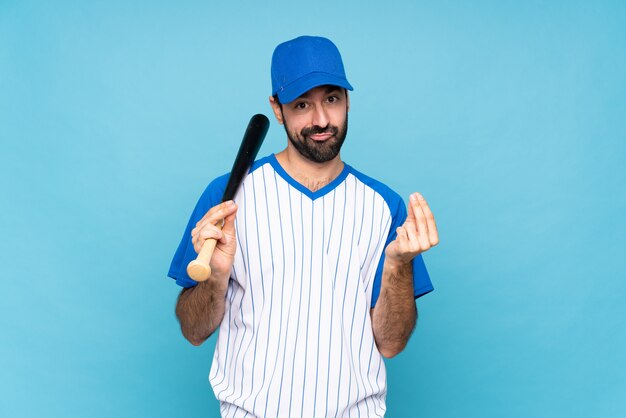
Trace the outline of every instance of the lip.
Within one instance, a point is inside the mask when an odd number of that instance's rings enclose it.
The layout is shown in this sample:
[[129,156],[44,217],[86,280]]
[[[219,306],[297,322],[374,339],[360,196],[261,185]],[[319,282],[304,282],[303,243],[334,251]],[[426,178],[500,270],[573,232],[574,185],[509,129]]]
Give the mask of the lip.
[[309,136],[312,140],[317,141],[324,141],[332,137],[334,135],[331,133],[323,133],[321,134],[314,134]]

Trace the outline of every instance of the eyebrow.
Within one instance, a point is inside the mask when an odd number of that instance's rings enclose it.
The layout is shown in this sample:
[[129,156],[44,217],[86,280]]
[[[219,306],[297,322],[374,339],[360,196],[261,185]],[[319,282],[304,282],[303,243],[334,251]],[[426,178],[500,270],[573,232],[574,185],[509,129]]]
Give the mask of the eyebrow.
[[[336,91],[340,91],[341,89],[337,86],[336,86],[331,85],[327,86],[324,93],[325,95]],[[298,97],[301,98],[308,98],[310,95],[310,90]]]

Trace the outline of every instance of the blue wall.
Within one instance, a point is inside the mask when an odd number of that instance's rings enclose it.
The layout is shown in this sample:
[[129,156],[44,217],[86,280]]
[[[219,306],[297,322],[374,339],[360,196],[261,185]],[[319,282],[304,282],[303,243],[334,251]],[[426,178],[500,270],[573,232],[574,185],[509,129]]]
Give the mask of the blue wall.
[[[406,198],[412,190],[423,192],[435,213],[442,243],[424,255],[436,290],[418,301],[419,324],[406,350],[389,362],[388,417],[616,417],[626,410],[625,214],[626,210],[626,2],[606,1],[501,2],[394,2],[386,6],[334,1],[300,2],[30,1],[0,0],[0,172],[1,176],[0,251],[4,268],[0,299],[0,417],[125,417],[218,416],[218,406],[207,380],[215,338],[195,349],[181,337],[173,311],[178,289],[165,273],[195,201],[210,179],[229,170],[249,116],[260,111],[269,115],[269,60],[275,44],[304,33],[329,36],[341,49],[353,91],[349,135],[341,156],[353,166],[391,185]],[[287,144],[282,128],[274,122],[260,156],[282,149]]]

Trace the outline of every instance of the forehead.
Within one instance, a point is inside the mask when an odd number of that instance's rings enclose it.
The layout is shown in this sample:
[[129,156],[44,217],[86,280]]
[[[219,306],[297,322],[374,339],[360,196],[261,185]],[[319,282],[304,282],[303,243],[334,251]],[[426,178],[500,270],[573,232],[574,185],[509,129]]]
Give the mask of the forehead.
[[326,95],[332,93],[343,93],[343,88],[338,86],[330,85],[322,85],[309,90],[297,98],[302,99],[310,98],[317,95]]

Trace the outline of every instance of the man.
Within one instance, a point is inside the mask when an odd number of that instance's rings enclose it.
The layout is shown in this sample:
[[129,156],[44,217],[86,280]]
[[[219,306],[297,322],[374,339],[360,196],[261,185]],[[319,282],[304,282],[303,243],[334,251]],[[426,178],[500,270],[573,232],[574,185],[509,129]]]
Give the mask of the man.
[[[415,192],[410,198],[408,213],[400,196],[383,184],[364,175],[342,161],[339,152],[347,133],[350,85],[347,80],[339,51],[329,39],[316,37],[300,37],[278,45],[272,57],[272,95],[269,100],[278,123],[283,124],[288,137],[287,148],[255,162],[233,201],[219,203],[228,178],[227,174],[214,180],[199,199],[168,273],[183,288],[175,308],[184,337],[197,346],[220,328],[209,379],[220,403],[222,416],[294,417],[383,416],[386,409],[386,373],[382,357],[391,358],[404,348],[417,320],[415,299],[433,290],[421,253],[438,243],[438,234],[432,213],[422,196]],[[196,283],[184,271],[208,237],[219,240],[211,261],[212,276],[206,282]]]

